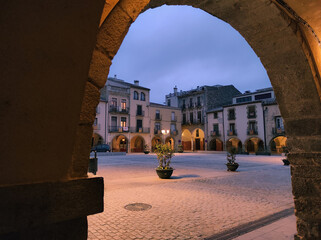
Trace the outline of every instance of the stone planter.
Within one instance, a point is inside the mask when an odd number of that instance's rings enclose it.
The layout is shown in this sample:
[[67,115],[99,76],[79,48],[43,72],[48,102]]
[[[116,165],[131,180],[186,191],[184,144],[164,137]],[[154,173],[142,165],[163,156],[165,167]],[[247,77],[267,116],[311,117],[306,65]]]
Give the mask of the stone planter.
[[145,154],[149,154],[151,152],[149,151],[144,151]]
[[227,168],[227,171],[236,171],[239,166],[239,164],[237,163],[233,164],[229,163],[226,164]]
[[282,160],[285,166],[286,165],[290,165],[290,163],[288,159],[282,159]]
[[174,169],[156,169],[156,172],[159,177],[159,178],[164,179],[168,179],[170,178],[172,174]]

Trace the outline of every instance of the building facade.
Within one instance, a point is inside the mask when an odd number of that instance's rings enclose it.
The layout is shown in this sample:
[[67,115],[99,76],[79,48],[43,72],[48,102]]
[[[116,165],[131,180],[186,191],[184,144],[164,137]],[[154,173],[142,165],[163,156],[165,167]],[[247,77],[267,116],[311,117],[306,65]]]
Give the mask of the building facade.
[[143,152],[145,148],[153,150],[157,142],[165,142],[175,149],[180,142],[181,123],[180,109],[150,102],[150,89],[140,86],[138,80],[134,80],[134,84],[115,78],[108,78],[107,83],[101,91],[101,99],[96,110],[96,118],[93,127],[93,139],[92,144],[95,145],[104,143],[109,144],[113,152]]
[[239,153],[245,152],[250,153],[262,152],[281,153],[286,145],[286,140],[283,122],[277,103],[276,104],[274,93],[272,88],[267,88],[265,89],[261,89],[254,92],[247,92],[233,98],[232,100],[233,104],[223,106],[219,108],[213,109],[207,112],[208,126],[208,134],[209,150],[219,151],[228,149],[232,147],[236,148]]

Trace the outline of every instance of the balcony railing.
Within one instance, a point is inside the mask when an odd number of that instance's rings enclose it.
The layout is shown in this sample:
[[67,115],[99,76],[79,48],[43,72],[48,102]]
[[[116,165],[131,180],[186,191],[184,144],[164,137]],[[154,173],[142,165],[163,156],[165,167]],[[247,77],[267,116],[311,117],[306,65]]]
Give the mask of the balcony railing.
[[154,130],[154,134],[158,134],[158,135],[162,134],[160,129],[155,128]]
[[228,136],[237,136],[237,131],[235,130],[228,130],[227,133]]
[[249,119],[254,118],[256,118],[257,117],[256,112],[249,112],[248,111],[247,116]]
[[182,125],[191,125],[191,122],[189,121],[184,121],[183,120]]
[[284,128],[272,128],[272,134],[276,136],[279,135],[285,135],[285,131]]
[[218,130],[216,131],[211,131],[211,135],[212,137],[216,137],[220,136],[220,132]]
[[109,126],[108,130],[110,133],[117,132],[128,132],[129,130],[129,128],[128,127],[114,126]]
[[258,135],[258,130],[256,129],[247,129],[247,135]]
[[194,122],[194,124],[204,124],[204,119],[196,119]]
[[194,107],[194,104],[192,103],[193,104],[188,104],[188,108],[191,109],[195,108]]
[[185,110],[186,109],[186,105],[184,103],[181,108],[183,109],[181,110]]
[[100,130],[100,124],[95,124],[97,125],[93,125],[93,130]]
[[162,116],[158,114],[156,114],[155,117],[155,121],[161,121],[162,120]]
[[228,120],[235,120],[236,119],[235,114],[228,114]]
[[112,113],[120,113],[127,114],[129,113],[129,109],[128,107],[126,108],[122,108],[119,106],[109,106],[109,112]]
[[150,133],[150,128],[142,128],[144,127],[140,128],[136,127],[131,127],[130,130],[131,133]]
[[177,122],[177,116],[173,116],[175,117],[171,117],[171,122]]
[[176,136],[178,135],[178,131],[176,130],[171,130],[170,133],[171,135]]
[[136,114],[136,116],[144,116],[144,111],[138,111],[137,109]]

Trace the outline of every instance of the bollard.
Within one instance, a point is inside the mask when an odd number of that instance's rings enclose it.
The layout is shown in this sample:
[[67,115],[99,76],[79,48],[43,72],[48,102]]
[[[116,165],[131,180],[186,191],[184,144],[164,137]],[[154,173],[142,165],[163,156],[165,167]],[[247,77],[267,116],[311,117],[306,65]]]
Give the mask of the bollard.
[[96,173],[98,170],[98,161],[97,154],[96,150],[92,150],[94,151],[94,158],[89,158],[89,161],[88,172],[94,173],[92,174],[96,175]]

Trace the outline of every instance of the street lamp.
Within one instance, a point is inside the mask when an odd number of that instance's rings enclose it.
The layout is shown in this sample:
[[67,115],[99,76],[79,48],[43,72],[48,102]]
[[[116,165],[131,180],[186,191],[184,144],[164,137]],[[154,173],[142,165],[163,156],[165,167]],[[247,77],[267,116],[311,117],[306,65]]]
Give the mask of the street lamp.
[[161,130],[161,132],[164,137],[162,138],[164,138],[163,141],[165,145],[165,136],[167,133],[168,135],[170,131],[168,130],[163,130],[165,129]]

